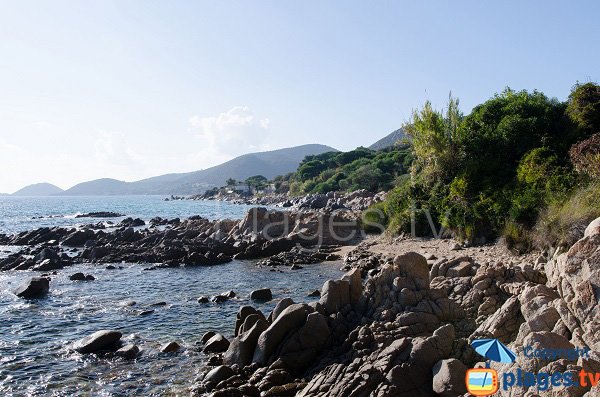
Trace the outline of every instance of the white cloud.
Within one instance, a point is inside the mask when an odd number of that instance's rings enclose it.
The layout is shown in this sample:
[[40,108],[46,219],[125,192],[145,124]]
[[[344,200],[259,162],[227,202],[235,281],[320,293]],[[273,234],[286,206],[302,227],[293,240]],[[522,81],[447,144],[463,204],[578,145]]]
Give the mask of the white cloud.
[[221,113],[215,116],[201,117],[197,115],[190,117],[189,122],[192,128],[205,146],[202,151],[207,153],[212,158],[228,157],[245,153],[252,150],[264,150],[270,146],[265,143],[268,135],[270,123],[269,118],[257,119],[247,106],[237,106],[226,112]]

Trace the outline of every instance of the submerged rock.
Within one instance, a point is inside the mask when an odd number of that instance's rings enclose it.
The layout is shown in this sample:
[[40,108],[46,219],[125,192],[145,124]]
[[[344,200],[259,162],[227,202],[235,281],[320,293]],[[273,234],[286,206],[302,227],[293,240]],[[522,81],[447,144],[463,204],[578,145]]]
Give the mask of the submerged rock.
[[162,346],[161,345],[160,351],[164,353],[176,352],[177,351],[180,349],[180,345],[176,342],[172,341],[172,342],[167,343]]
[[119,349],[115,352],[116,355],[127,359],[131,359],[135,358],[138,354],[140,350],[138,346],[134,344],[128,344]]
[[46,295],[49,291],[49,279],[42,277],[33,277],[28,280],[24,282],[18,287],[15,289],[14,293],[19,297],[29,299],[42,297]]
[[121,332],[113,330],[100,330],[74,343],[73,349],[81,353],[95,353],[104,350],[115,350],[122,336]]

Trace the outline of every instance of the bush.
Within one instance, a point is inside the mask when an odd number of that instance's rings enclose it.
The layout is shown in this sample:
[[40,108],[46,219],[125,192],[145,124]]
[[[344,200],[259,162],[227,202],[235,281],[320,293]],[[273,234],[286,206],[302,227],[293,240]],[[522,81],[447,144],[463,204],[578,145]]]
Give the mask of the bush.
[[562,201],[550,204],[547,209],[542,212],[537,222],[533,235],[533,239],[537,247],[547,247],[557,245],[565,245],[570,246],[583,236],[584,230],[590,222],[600,216],[600,182],[596,182],[587,186],[577,189],[566,199]]
[[593,133],[600,131],[600,85],[591,82],[590,83],[582,84],[577,83],[573,88],[569,96],[567,109],[567,113],[572,120],[583,130]]
[[363,212],[362,217],[362,225],[363,229],[368,233],[377,233],[379,234],[385,232],[387,226],[389,222],[389,219],[386,213],[385,208],[385,203],[381,202],[373,205]]
[[589,138],[574,145],[570,149],[569,154],[572,164],[579,173],[591,178],[600,178],[600,133],[597,133]]
[[531,250],[533,246],[531,238],[531,234],[521,225],[517,223],[512,221],[508,221],[505,225],[503,232],[502,237],[508,249],[518,254],[523,254]]

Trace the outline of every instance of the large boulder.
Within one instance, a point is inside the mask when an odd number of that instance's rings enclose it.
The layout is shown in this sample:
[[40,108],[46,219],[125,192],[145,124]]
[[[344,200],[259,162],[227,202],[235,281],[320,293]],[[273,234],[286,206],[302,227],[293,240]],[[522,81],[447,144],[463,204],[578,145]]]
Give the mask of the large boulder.
[[453,358],[438,361],[434,366],[432,370],[433,374],[433,391],[441,397],[456,397],[461,396],[467,393],[465,382],[467,367],[459,360]]
[[46,295],[49,291],[49,279],[42,277],[32,277],[20,285],[14,290],[14,294],[21,298],[30,299],[42,297]]
[[280,353],[279,358],[288,368],[299,372],[305,370],[313,361],[317,355],[327,343],[330,335],[330,330],[325,317],[317,311],[309,314],[304,325],[299,330],[283,342]]
[[63,266],[60,260],[50,259],[44,259],[39,263],[32,268],[32,270],[37,271],[47,271],[58,270],[63,268]]
[[[248,365],[252,362],[253,355],[260,335],[268,328],[269,324],[263,319],[256,315],[251,315],[246,318],[249,319],[253,316],[256,316],[256,321],[250,328],[233,339],[223,357],[223,364],[230,365],[236,364],[242,367]],[[247,328],[245,324],[243,328]]]
[[285,309],[295,303],[293,301],[291,298],[282,298],[277,304],[271,313],[270,318],[271,322],[275,321],[278,317]]
[[358,303],[363,291],[361,275],[361,272],[359,268],[355,268],[343,275],[342,280],[345,280],[349,282],[350,294],[350,303],[355,306]]
[[252,362],[257,363],[260,365],[265,365],[274,352],[289,333],[303,325],[310,310],[308,306],[303,304],[295,304],[286,308],[272,324],[259,337],[253,356]]
[[[600,304],[600,261],[600,233],[595,233],[594,221],[588,228],[586,236],[578,241],[566,252],[552,258],[544,267],[548,276],[548,286],[556,288],[561,298],[566,304],[559,313],[564,322],[570,327],[572,332],[579,327],[583,331],[581,337],[588,346],[595,350],[600,350]],[[571,320],[576,320],[575,324],[570,324]]]
[[584,237],[588,237],[600,233],[600,217],[598,218],[597,218],[589,224],[586,228],[584,232]]
[[217,333],[208,340],[205,345],[203,351],[206,353],[219,353],[223,352],[227,350],[230,344],[228,340],[222,335]]
[[350,283],[346,280],[327,280],[322,287],[320,302],[327,314],[333,314],[338,312],[346,305],[350,304]]
[[122,336],[121,332],[113,330],[100,330],[78,341],[73,344],[73,349],[80,353],[93,353],[105,350],[115,350],[118,346],[118,344]]
[[430,281],[429,266],[425,257],[415,252],[408,252],[408,253],[395,257],[393,263],[399,272],[401,278],[405,278],[409,283],[408,287],[411,289],[421,290],[428,289]]

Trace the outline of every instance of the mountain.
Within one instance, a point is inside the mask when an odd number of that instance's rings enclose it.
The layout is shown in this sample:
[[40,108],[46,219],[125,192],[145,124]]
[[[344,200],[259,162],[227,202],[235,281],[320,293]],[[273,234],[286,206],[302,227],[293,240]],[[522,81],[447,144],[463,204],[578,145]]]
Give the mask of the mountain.
[[63,192],[64,190],[52,184],[48,183],[38,183],[36,184],[29,185],[23,188],[12,194],[12,195],[17,196],[46,196],[58,194]]
[[264,152],[246,154],[235,158],[224,163],[207,169],[193,172],[168,174],[149,178],[133,182],[127,182],[106,178],[80,183],[61,193],[63,195],[120,195],[137,194],[141,195],[160,194],[193,194],[200,193],[213,186],[223,186],[228,178],[232,178],[242,181],[253,175],[262,175],[269,178],[295,171],[302,160],[309,155],[314,155],[338,150],[328,146],[313,144],[299,146]]
[[401,127],[400,129],[394,131],[388,135],[369,146],[369,149],[376,150],[380,150],[392,146],[397,143],[397,142],[407,138],[407,136]]

